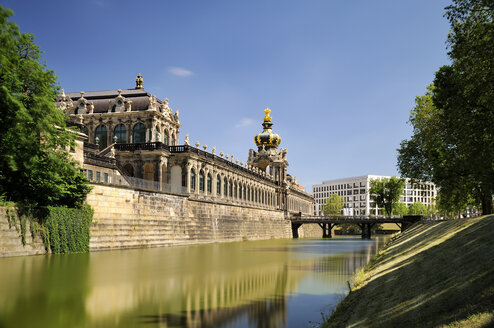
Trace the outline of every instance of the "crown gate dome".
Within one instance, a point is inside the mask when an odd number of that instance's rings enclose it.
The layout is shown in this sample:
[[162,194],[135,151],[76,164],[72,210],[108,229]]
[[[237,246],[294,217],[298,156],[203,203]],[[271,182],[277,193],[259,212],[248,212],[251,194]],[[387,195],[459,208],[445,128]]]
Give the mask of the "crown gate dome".
[[273,125],[270,114],[271,110],[267,107],[264,111],[266,115],[265,114],[264,120],[262,124],[263,128],[263,131],[254,137],[254,141],[258,148],[258,150],[276,148],[280,145],[281,141],[281,137],[277,134],[273,132],[271,128]]

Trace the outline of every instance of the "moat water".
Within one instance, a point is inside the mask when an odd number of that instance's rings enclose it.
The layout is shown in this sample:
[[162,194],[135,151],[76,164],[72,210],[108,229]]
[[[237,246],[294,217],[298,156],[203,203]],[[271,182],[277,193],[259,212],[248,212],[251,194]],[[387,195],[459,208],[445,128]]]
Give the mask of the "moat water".
[[96,252],[88,254],[32,256],[12,258],[0,258],[0,327],[235,327],[318,327],[322,320],[322,315],[328,316],[347,293],[354,272],[365,265],[384,243],[385,237],[363,240],[358,237],[341,237],[330,239],[291,239],[213,244],[204,245]]

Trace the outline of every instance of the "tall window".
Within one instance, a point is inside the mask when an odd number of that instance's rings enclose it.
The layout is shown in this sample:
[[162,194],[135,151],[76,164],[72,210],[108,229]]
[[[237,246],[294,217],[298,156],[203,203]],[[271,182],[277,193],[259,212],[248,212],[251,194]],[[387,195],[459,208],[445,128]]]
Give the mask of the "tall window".
[[242,186],[243,185],[239,184],[239,197],[241,200],[243,195],[242,192]]
[[228,195],[228,185],[226,177],[225,176],[223,184],[224,186],[224,197],[227,197]]
[[212,192],[212,178],[210,174],[208,172],[207,179],[207,192],[210,193]]
[[107,147],[107,137],[108,131],[107,133],[107,128],[105,125],[101,125],[97,127],[95,131],[95,138],[94,142],[98,144],[99,144],[99,148],[102,149]]
[[229,181],[229,196],[232,197],[233,197],[233,185],[232,181]]
[[122,124],[120,124],[116,126],[114,130],[114,135],[116,138],[116,143],[126,143],[126,127]]
[[204,172],[201,170],[199,173],[199,190],[202,192],[204,192],[204,181],[205,183],[204,179],[205,178],[204,176]]
[[146,129],[144,125],[145,124],[139,123],[135,125],[133,129],[133,143],[141,143],[146,141]]
[[175,145],[175,138],[173,134],[171,137],[171,144],[169,145]]
[[155,141],[158,142],[160,141],[160,133],[158,128],[156,126],[155,133]]
[[217,195],[220,195],[221,193],[221,179],[219,174],[218,173],[217,178],[216,183],[217,181],[216,191]]
[[234,198],[238,198],[237,189],[238,189],[237,186],[238,188],[236,181],[234,184]]
[[169,141],[169,137],[168,132],[167,130],[164,130],[163,137],[163,143],[166,145],[168,145]]
[[191,169],[190,176],[190,190],[195,190],[196,177],[194,169]]

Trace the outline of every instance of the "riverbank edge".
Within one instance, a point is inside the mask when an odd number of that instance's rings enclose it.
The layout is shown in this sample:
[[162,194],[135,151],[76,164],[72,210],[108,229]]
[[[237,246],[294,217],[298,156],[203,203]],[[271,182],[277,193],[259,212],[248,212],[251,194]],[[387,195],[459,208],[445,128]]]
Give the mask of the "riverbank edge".
[[327,322],[322,327],[472,327],[486,327],[494,324],[494,237],[494,215],[468,219],[459,219],[442,222],[425,222],[416,224],[406,231],[393,237],[371,260],[367,266],[355,275],[353,287],[348,295],[337,307]]
[[[93,185],[93,189],[87,198],[87,204],[93,208],[94,214],[90,229],[89,251],[161,247],[205,244],[209,243],[292,238],[291,222],[286,219],[282,211],[258,208],[241,207],[229,204],[213,204],[188,199],[180,196],[99,185]],[[6,210],[0,210],[0,257],[47,254],[46,250],[39,237],[33,242],[29,237],[23,245],[18,229],[10,224]],[[322,229],[316,224],[305,224],[299,233],[301,238],[322,236]]]

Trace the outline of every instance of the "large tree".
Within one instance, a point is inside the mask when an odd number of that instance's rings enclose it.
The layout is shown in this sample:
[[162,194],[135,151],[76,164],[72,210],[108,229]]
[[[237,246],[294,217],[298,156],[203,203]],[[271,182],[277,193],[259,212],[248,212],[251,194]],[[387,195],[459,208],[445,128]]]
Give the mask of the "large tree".
[[448,42],[451,65],[443,66],[436,74],[433,85],[423,97],[418,97],[416,101],[417,105],[411,113],[410,122],[414,129],[413,136],[408,140],[403,141],[399,150],[398,163],[401,174],[413,178],[432,181],[441,188],[442,199],[444,204],[456,202],[467,203],[472,197],[482,204],[483,214],[493,213],[492,198],[494,190],[494,29],[493,21],[494,13],[494,2],[486,0],[454,0],[452,5],[446,8],[446,15],[451,25]]
[[383,208],[388,216],[391,216],[393,209],[399,201],[404,189],[405,185],[404,179],[395,177],[389,178],[371,179],[370,184],[371,184],[369,192],[372,197],[374,202],[378,207]]
[[65,114],[57,108],[54,103],[58,88],[53,71],[47,69],[40,61],[40,49],[35,45],[33,35],[19,32],[17,25],[8,20],[13,12],[0,6],[0,79],[0,195],[10,200],[29,203],[34,206],[49,205],[80,206],[89,190],[86,179],[66,149],[74,145],[75,134],[67,129]]
[[339,216],[343,213],[341,213],[344,206],[344,198],[336,194],[330,194],[330,195],[325,201],[325,202],[322,207],[322,211],[324,215],[329,216]]

